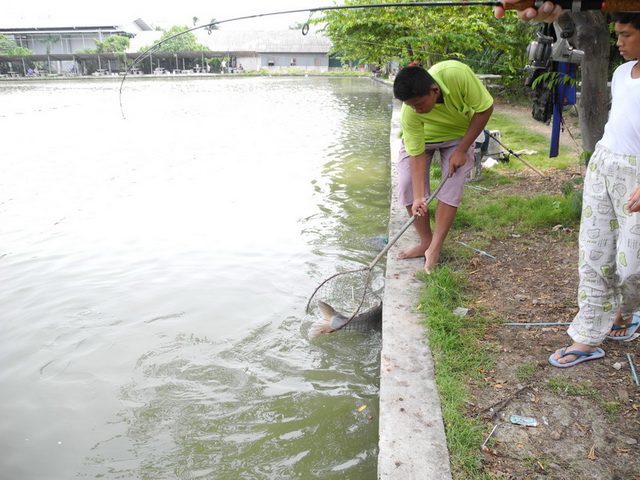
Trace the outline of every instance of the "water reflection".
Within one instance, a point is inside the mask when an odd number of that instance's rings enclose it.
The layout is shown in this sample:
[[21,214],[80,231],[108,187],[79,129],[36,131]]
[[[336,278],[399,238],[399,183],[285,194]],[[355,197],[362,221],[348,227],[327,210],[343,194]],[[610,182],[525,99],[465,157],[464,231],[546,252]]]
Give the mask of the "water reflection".
[[126,120],[121,117],[116,84],[109,81],[0,83],[0,128],[12,135],[0,160],[0,266],[3,284],[0,290],[0,396],[2,471],[10,478],[149,478],[375,478],[377,440],[377,387],[379,334],[343,334],[309,343],[306,338],[305,300],[322,279],[340,270],[366,265],[376,253],[367,247],[367,239],[383,235],[387,225],[389,90],[366,79],[305,78],[295,79],[244,78],[153,81],[139,79],[126,83],[123,98]]

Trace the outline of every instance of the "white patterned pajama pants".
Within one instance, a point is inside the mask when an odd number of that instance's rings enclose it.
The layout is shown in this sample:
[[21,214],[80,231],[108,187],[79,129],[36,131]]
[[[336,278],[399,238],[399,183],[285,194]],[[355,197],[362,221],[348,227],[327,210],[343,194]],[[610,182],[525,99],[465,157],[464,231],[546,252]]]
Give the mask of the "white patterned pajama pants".
[[640,308],[640,212],[630,213],[627,209],[629,195],[640,183],[640,156],[618,154],[598,145],[590,160],[584,182],[582,215],[579,238],[579,275],[578,300],[579,310],[567,332],[575,342],[593,346],[599,346],[609,334],[618,310],[622,311],[624,319],[628,321],[631,314]]

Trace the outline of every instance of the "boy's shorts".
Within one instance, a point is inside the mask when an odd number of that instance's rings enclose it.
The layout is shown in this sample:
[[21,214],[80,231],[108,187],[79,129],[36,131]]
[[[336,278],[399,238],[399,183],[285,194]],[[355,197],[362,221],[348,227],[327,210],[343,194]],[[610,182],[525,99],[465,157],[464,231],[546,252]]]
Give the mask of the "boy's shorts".
[[[447,178],[446,182],[436,197],[441,202],[454,207],[458,207],[461,201],[466,177],[473,167],[475,162],[474,145],[472,145],[467,152],[467,162],[457,170],[451,178]],[[411,206],[414,200],[410,167],[410,155],[404,150],[404,142],[401,142],[398,163],[398,203],[403,206]],[[448,176],[449,166],[449,160],[462,138],[443,142],[425,144],[427,156],[427,173],[425,181],[425,190],[427,199],[430,194],[430,168],[434,152],[440,150],[442,172],[444,177]]]

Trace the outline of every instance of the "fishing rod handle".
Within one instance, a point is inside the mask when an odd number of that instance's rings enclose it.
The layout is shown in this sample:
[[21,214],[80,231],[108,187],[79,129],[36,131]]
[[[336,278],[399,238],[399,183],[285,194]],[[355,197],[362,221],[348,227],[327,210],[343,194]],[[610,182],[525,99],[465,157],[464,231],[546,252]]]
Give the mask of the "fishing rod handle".
[[[560,5],[565,10],[578,11],[597,10],[613,12],[640,11],[640,1],[636,0],[552,0],[554,4]],[[503,3],[503,7],[507,10],[523,10],[527,8],[534,8],[538,9],[544,2],[544,0],[522,0],[516,3]]]

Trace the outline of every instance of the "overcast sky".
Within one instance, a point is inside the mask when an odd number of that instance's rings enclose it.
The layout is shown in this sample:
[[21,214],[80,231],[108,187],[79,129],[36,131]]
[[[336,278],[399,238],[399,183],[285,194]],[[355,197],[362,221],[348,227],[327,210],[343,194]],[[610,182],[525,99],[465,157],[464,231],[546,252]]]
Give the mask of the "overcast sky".
[[[17,1],[8,1],[2,8],[2,26],[9,27],[13,23],[36,23],[59,26],[81,23],[125,23],[140,17],[150,24],[166,28],[175,25],[193,26],[193,16],[198,18],[198,25],[205,24],[214,18],[218,21],[262,14],[328,6],[342,3],[342,0],[108,0],[96,4],[82,0],[31,0],[27,2]],[[286,29],[290,24],[303,23],[310,17],[307,11],[299,14],[271,15],[254,19],[225,23],[220,27],[227,30],[251,30]]]

